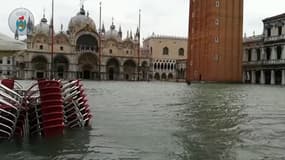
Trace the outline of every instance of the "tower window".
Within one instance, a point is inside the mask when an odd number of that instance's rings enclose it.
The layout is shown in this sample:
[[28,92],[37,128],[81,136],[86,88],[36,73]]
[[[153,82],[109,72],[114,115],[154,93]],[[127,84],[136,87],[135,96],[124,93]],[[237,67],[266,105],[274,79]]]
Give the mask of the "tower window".
[[219,43],[219,37],[215,37],[215,43]]
[[39,49],[40,47],[40,50],[43,50],[43,45],[40,45]]
[[63,46],[61,46],[60,49],[62,52],[64,50]]
[[219,20],[220,19],[216,18],[215,23],[217,25],[219,25]]
[[220,4],[219,0],[216,0],[216,7],[220,7]]

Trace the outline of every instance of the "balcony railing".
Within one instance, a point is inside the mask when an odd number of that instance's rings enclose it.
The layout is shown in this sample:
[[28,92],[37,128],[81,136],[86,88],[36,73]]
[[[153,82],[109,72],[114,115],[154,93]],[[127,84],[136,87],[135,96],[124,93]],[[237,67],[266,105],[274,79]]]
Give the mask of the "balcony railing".
[[278,60],[266,60],[254,61],[250,61],[248,62],[249,61],[245,61],[244,60],[243,65],[285,65],[285,59],[280,59]]
[[76,46],[76,52],[81,53],[95,53],[96,54],[98,49],[97,48],[96,46],[81,45],[80,46]]
[[285,35],[278,35],[274,36],[266,37],[264,39],[265,42],[271,41],[274,41],[285,40]]

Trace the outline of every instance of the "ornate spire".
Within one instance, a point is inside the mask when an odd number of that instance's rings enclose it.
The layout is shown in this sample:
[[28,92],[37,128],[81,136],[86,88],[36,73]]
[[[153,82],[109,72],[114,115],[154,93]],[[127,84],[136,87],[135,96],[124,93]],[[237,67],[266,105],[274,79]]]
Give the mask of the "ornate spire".
[[17,27],[15,34],[15,39],[18,40],[19,38],[18,29]]
[[48,22],[45,15],[45,8],[43,11],[43,18],[41,20],[42,23],[47,23]]
[[130,39],[133,39],[132,30],[130,32]]
[[112,25],[110,26],[110,30],[115,30],[114,19],[112,16]]
[[103,21],[102,27],[102,31],[100,32],[105,33],[106,32],[104,24],[104,23]]
[[120,25],[119,29],[118,34],[121,39],[122,37],[122,30]]
[[140,35],[139,27],[137,27],[137,31],[136,32],[135,37],[138,39]]
[[83,3],[80,9],[79,15],[85,15],[86,12],[85,11]]
[[27,35],[31,34],[33,30],[33,24],[34,26],[33,22],[32,22],[30,17],[28,18],[27,29]]
[[63,31],[63,24],[61,24],[61,34]]

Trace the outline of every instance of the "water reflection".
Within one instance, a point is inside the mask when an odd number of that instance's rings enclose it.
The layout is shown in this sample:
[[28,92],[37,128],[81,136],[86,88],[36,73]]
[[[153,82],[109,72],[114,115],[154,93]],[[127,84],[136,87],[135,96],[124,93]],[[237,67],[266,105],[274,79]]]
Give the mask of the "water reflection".
[[209,160],[207,159],[216,160],[227,159],[225,160],[235,159],[236,156],[233,148],[240,140],[240,134],[242,131],[239,125],[243,124],[244,117],[246,116],[243,112],[244,106],[242,103],[242,97],[232,92],[225,86],[218,88],[212,88],[215,86],[207,85],[199,88],[192,86],[186,94],[187,98],[183,99],[186,105],[179,111],[179,124],[183,130],[175,134],[178,140],[178,144],[182,147],[183,151],[177,156],[182,160]]
[[45,139],[32,137],[31,140],[26,139],[22,143],[14,141],[10,142],[5,142],[6,148],[1,148],[0,154],[5,156],[1,158],[7,160],[11,159],[16,160],[21,159],[54,159],[58,160],[63,159],[83,159],[89,151],[88,148],[90,141],[89,131],[85,129],[79,129],[75,130],[67,130],[64,136],[49,138]]

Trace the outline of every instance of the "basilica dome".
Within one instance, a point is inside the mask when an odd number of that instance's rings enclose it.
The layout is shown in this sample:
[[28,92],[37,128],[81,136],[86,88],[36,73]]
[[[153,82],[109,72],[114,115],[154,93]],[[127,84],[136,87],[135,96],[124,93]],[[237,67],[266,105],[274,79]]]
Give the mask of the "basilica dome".
[[86,13],[83,7],[80,10],[80,11],[76,16],[72,17],[69,23],[69,24],[68,28],[71,33],[75,33],[79,31],[85,27],[88,26],[95,31],[96,30],[96,26],[94,22],[89,16],[88,13],[86,17]]
[[120,38],[121,30],[119,31],[117,31],[115,25],[112,23],[111,27],[110,25],[110,30],[105,33],[105,38],[108,39],[114,38],[115,39],[120,39],[121,37]]
[[47,23],[48,22],[47,19],[46,20],[45,15],[41,20],[40,24],[36,25],[34,29],[35,33],[40,33],[47,34],[48,36],[50,27]]

